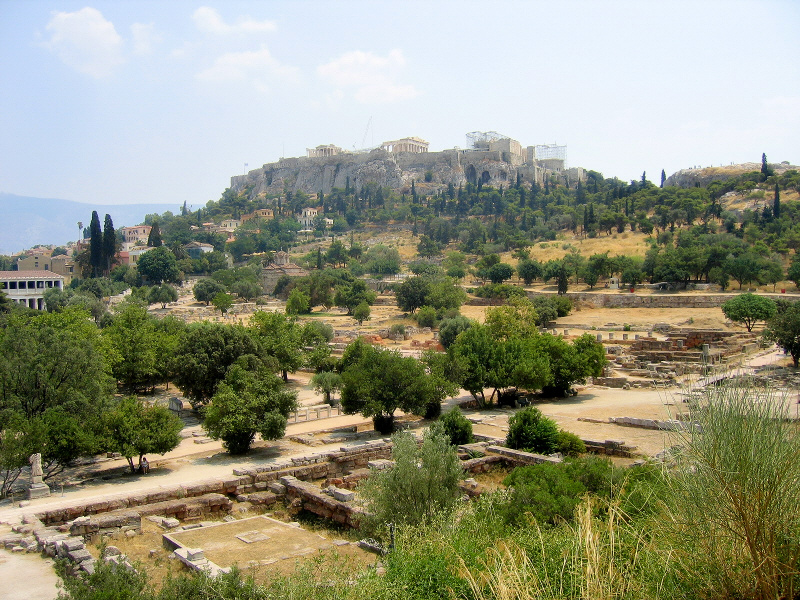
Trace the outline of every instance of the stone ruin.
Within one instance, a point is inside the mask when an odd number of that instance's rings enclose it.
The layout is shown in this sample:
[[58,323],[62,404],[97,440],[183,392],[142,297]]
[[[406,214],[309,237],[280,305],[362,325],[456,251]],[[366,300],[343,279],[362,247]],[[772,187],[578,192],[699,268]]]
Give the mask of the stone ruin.
[[620,340],[614,333],[608,333],[608,339],[603,339],[603,334],[597,334],[598,340],[603,342],[607,353],[608,364],[605,375],[594,379],[595,384],[613,387],[646,387],[655,382],[668,385],[676,385],[676,378],[690,374],[707,375],[713,367],[735,363],[758,349],[758,335],[753,333],[716,330],[701,330],[664,327],[665,338],[655,337],[652,331],[645,336],[622,333]]

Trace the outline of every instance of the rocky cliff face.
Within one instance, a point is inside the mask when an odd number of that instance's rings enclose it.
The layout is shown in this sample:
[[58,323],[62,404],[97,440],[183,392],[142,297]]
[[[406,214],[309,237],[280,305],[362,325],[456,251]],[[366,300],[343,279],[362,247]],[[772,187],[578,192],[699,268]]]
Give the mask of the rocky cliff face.
[[[761,163],[751,162],[721,167],[711,167],[695,169],[683,169],[673,174],[666,180],[665,185],[686,188],[700,186],[704,187],[714,181],[723,181],[745,173],[755,171],[760,172]],[[789,170],[800,168],[786,162],[778,164],[769,163],[777,175]]]
[[507,185],[515,182],[518,172],[526,181],[541,180],[544,170],[535,165],[523,164],[514,164],[501,152],[477,152],[463,153],[456,150],[426,153],[405,153],[391,154],[379,149],[366,154],[345,154],[321,158],[290,158],[267,164],[246,174],[231,178],[231,189],[237,193],[249,187],[251,198],[264,194],[278,194],[286,190],[311,194],[319,192],[329,193],[333,187],[344,189],[349,177],[350,187],[357,189],[371,182],[386,188],[399,189],[410,186],[413,181],[422,182],[428,172],[434,184],[456,186],[480,180],[485,184],[494,186]]

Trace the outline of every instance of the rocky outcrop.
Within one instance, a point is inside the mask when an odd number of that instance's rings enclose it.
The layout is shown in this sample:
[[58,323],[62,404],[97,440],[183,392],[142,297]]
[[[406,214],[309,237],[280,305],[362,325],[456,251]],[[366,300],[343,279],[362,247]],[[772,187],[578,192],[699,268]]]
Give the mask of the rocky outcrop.
[[507,187],[515,182],[518,174],[526,181],[541,181],[546,169],[536,164],[518,164],[506,153],[495,151],[465,152],[454,150],[425,153],[389,153],[379,148],[367,153],[345,153],[333,156],[313,158],[307,157],[285,158],[244,174],[231,177],[231,189],[238,193],[246,189],[251,200],[262,194],[278,194],[286,190],[313,194],[321,191],[327,194],[333,187],[344,189],[348,183],[355,190],[369,183],[397,190],[410,187],[413,181],[422,186],[427,174],[431,187],[437,189],[452,183],[456,187],[467,183],[481,181],[487,185]]
[[[704,187],[714,181],[722,181],[753,171],[760,172],[761,163],[751,162],[727,166],[683,169],[666,178],[665,185],[686,188],[690,188],[698,186]],[[781,174],[788,170],[796,170],[800,167],[792,165],[787,162],[783,162],[779,164],[769,164],[776,174]]]

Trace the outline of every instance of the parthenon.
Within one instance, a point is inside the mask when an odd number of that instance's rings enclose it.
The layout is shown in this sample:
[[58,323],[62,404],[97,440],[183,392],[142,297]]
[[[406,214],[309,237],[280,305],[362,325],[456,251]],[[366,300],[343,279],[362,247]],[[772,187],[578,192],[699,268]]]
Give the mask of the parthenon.
[[386,151],[392,153],[404,152],[419,153],[427,153],[428,151],[429,143],[421,138],[415,137],[407,137],[399,140],[383,142],[381,148]]

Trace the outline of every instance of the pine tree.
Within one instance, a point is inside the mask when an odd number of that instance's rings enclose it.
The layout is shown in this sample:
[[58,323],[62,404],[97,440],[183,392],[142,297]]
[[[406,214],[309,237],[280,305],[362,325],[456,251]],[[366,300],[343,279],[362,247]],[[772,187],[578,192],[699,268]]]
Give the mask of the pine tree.
[[116,234],[113,224],[113,222],[109,214],[106,214],[104,220],[103,243],[103,269],[106,276],[110,273],[112,263],[115,256],[117,247]]
[[662,169],[661,174],[661,178],[660,187],[663,188],[666,180],[666,175],[664,169]]
[[98,277],[103,268],[103,236],[97,211],[93,211],[89,228],[90,244],[90,259],[89,263],[92,268],[92,277]]
[[163,245],[163,242],[158,221],[154,221],[150,232],[148,238],[147,246],[152,247],[159,247]]
[[780,201],[780,195],[779,186],[776,181],[774,192],[774,196],[773,211],[772,211],[774,219],[779,219],[781,210]]

